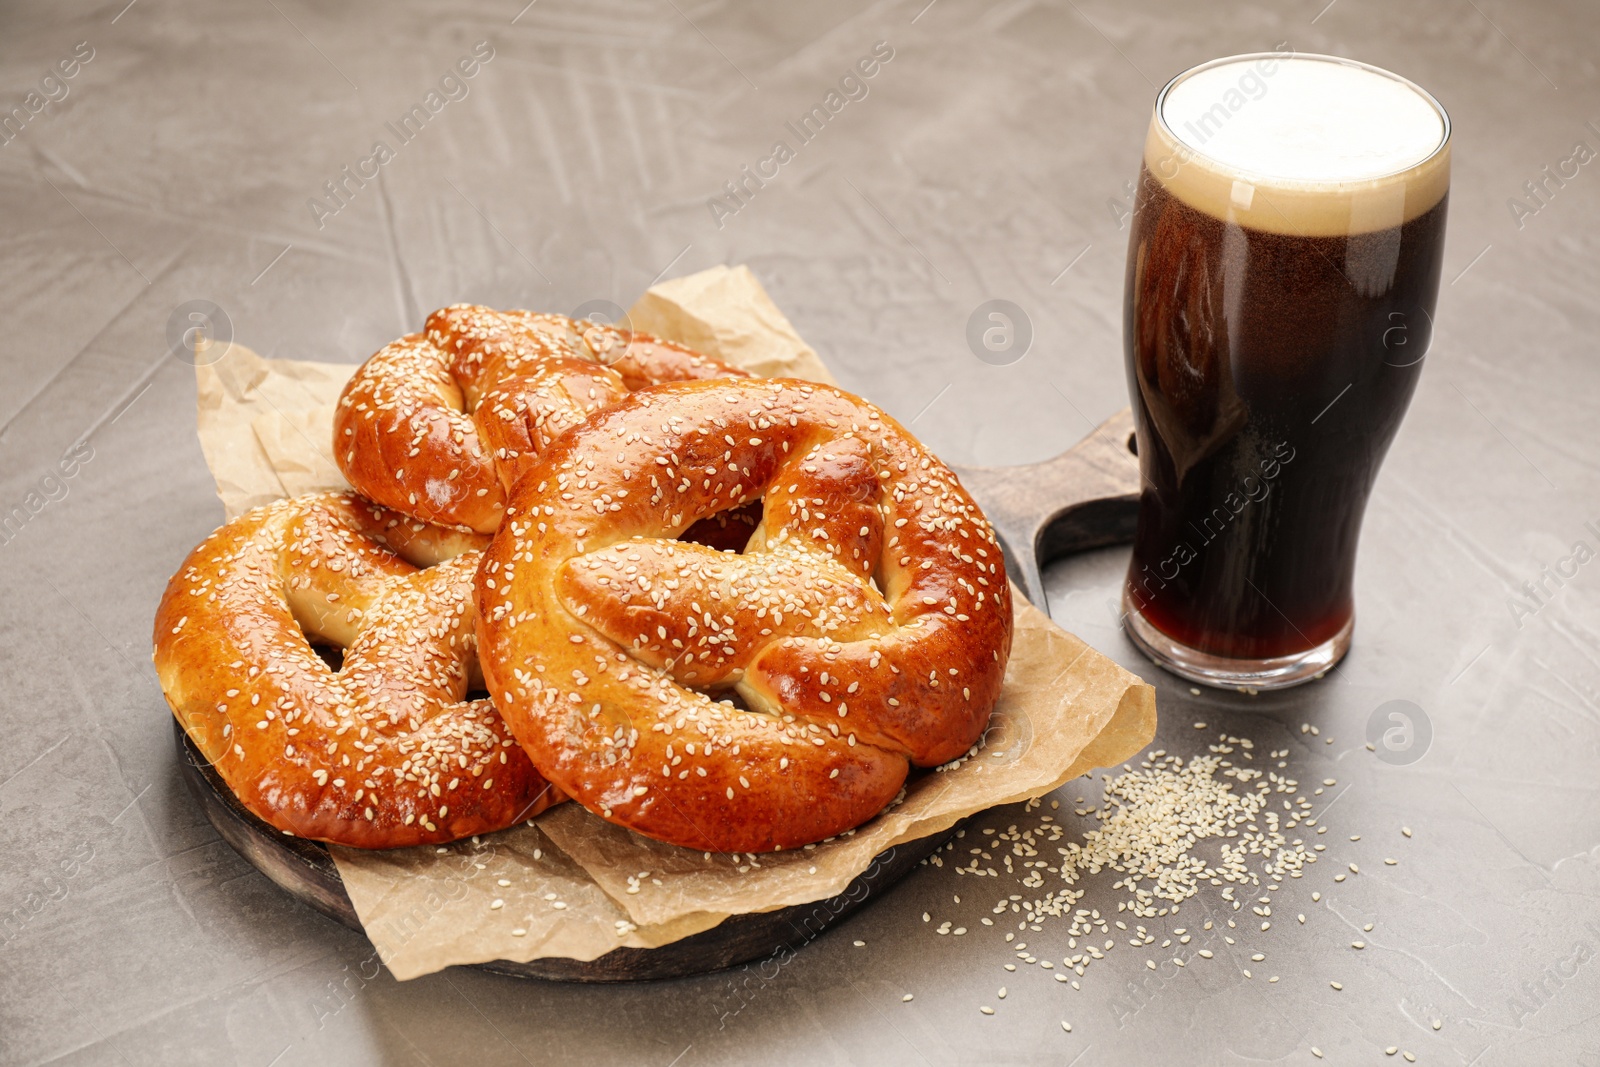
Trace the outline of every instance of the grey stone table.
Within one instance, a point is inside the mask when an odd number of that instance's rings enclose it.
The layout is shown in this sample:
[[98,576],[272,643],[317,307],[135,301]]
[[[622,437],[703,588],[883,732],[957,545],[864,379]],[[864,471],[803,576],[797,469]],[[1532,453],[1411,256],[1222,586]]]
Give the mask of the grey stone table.
[[[1573,546],[1600,547],[1599,167],[1600,11],[1581,0],[1239,0],[1205,6],[1149,0],[903,0],[865,5],[481,0],[454,6],[76,1],[0,11],[0,246],[7,339],[0,349],[0,657],[0,1060],[7,1064],[516,1064],[1313,1062],[1380,1063],[1394,1044],[1428,1064],[1600,1064],[1600,566]],[[1273,697],[1191,691],[1139,659],[1114,624],[1122,548],[1054,566],[1046,581],[1055,618],[1160,687],[1161,747],[1187,757],[1223,730],[1290,751],[1288,775],[1341,783],[1319,799],[1337,858],[1279,892],[1280,923],[1248,944],[1269,958],[1248,981],[1240,959],[1147,971],[1143,952],[1118,947],[1073,990],[1024,964],[980,918],[1013,884],[930,866],[780,968],[629,987],[534,984],[461,969],[399,984],[372,964],[365,941],[290,901],[218,840],[178,781],[167,713],[147,657],[151,610],[171,570],[221,516],[193,432],[194,375],[168,348],[169,318],[188,300],[214,301],[239,340],[267,355],[354,362],[456,299],[570,311],[594,299],[626,305],[653,280],[725,262],[747,262],[848,387],[874,398],[957,464],[1032,463],[1062,450],[1125,403],[1119,331],[1128,190],[1157,84],[1209,56],[1277,47],[1358,56],[1412,76],[1444,100],[1456,123],[1455,182],[1436,344],[1369,511],[1357,585],[1360,623],[1347,665],[1318,684]],[[1005,367],[978,361],[964,338],[970,312],[994,297],[1019,304],[1032,324],[1031,348]],[[1368,719],[1388,700],[1412,701],[1432,738],[1413,763],[1387,763],[1365,747]],[[880,62],[820,131],[798,138],[795,125],[876,47]],[[967,937],[935,937],[924,910],[975,927]],[[1032,936],[1046,959],[1066,954],[1060,923]],[[1106,875],[1090,880],[1085,905],[1115,906]],[[1025,816],[1001,809],[977,824],[1002,830]],[[1364,872],[1339,885],[1330,876],[1348,859]]]

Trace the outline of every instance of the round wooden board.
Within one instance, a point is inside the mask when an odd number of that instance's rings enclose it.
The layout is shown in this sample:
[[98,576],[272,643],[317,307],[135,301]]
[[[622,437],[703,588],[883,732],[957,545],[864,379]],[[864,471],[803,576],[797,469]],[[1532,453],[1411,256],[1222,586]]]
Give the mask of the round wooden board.
[[[1000,468],[957,467],[957,474],[988,515],[1001,539],[1009,572],[1034,603],[1045,609],[1041,565],[1053,558],[1131,539],[1140,488],[1131,412],[1124,408],[1067,452],[1036,465]],[[520,977],[581,982],[611,982],[681,977],[717,971],[802,946],[828,926],[881,895],[954,835],[959,825],[939,834],[887,850],[837,897],[765,913],[732,916],[716,927],[655,949],[619,948],[592,961],[551,958],[529,962],[495,961],[478,965],[487,970]],[[355,931],[363,930],[329,852],[321,844],[281,834],[245,810],[175,722],[180,761],[186,781],[218,833],[243,857],[291,895]]]
[[[944,832],[887,850],[837,897],[763,913],[732,916],[715,927],[656,949],[619,948],[588,962],[554,957],[527,962],[495,961],[478,965],[484,970],[526,978],[582,982],[612,982],[670,978],[702,974],[769,957],[785,948],[796,949],[817,937],[827,927],[883,893],[952,837],[958,826]],[[329,851],[319,843],[282,834],[246,810],[174,720],[174,728],[182,772],[191,792],[220,836],[245,859],[293,897],[358,933],[363,930]]]

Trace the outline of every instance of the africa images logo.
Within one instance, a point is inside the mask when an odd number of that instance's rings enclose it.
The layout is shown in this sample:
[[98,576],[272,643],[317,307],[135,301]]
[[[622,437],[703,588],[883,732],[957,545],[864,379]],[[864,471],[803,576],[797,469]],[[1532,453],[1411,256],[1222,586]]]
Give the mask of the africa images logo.
[[779,176],[782,167],[797,157],[797,150],[818,137],[829,122],[840,114],[850,102],[864,100],[870,91],[869,83],[895,55],[894,49],[885,41],[878,41],[869,55],[864,56],[838,80],[837,89],[830,89],[819,104],[814,105],[796,121],[784,122],[785,129],[795,137],[796,147],[791,147],[787,140],[775,141],[768,155],[756,163],[754,169],[748,164],[742,165],[739,175],[724,183],[725,194],[708,198],[707,206],[713,220],[719,229],[750,202],[761,189]]
[[1394,699],[1379,705],[1369,716],[1365,732],[1369,749],[1374,752],[1379,760],[1392,766],[1407,766],[1423,758],[1430,746],[1433,734],[1430,718],[1418,704],[1404,699]]
[[324,182],[325,200],[319,197],[308,198],[307,205],[319,230],[324,228],[327,219],[339,214],[369,182],[377,179],[382,168],[398,156],[398,149],[418,137],[427,123],[450,103],[464,101],[471,92],[470,83],[495,56],[495,48],[485,39],[474,46],[470,55],[464,56],[439,79],[437,89],[430,89],[418,104],[414,104],[395,121],[387,123],[385,128],[395,138],[395,148],[384,140],[376,140],[369,155],[343,167],[334,178]]

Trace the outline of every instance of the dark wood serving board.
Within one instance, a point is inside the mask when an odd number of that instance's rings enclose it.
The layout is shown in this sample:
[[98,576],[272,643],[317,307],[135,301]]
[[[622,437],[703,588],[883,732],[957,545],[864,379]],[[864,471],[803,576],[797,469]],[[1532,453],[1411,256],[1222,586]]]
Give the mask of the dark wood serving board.
[[[1045,609],[1041,569],[1044,563],[1072,552],[1123,542],[1132,537],[1140,478],[1133,450],[1131,413],[1124,409],[1067,452],[1036,465],[996,468],[956,467],[956,473],[986,512],[1001,538],[1009,574],[1035,604]],[[655,949],[619,948],[591,961],[550,958],[528,962],[496,961],[479,965],[486,970],[520,977],[585,982],[608,982],[669,978],[712,972],[801,947],[834,922],[881,895],[953,836],[955,828],[886,851],[838,897],[763,913],[732,916],[718,926]],[[174,727],[182,774],[193,795],[220,836],[245,859],[293,897],[353,930],[363,930],[329,851],[319,843],[284,835],[245,810],[175,722]]]
[[[711,972],[769,956],[787,946],[796,950],[826,927],[895,883],[954,834],[956,828],[886,851],[838,897],[762,913],[733,916],[713,928],[655,949],[618,948],[590,962],[550,957],[529,962],[496,961],[478,965],[487,970],[520,977],[586,982],[608,982],[678,977]],[[246,810],[174,721],[182,773],[190,789],[219,835],[252,865],[295,898],[351,929],[362,932],[362,925],[344,887],[332,856],[322,844],[280,833]]]

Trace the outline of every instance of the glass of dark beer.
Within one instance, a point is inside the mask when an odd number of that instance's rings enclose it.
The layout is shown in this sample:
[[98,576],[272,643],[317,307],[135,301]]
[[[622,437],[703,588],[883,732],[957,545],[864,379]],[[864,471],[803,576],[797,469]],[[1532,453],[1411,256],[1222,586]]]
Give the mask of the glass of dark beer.
[[1440,103],[1416,84],[1377,67],[1329,56],[1265,52],[1211,61],[1175,77],[1157,97],[1139,177],[1126,272],[1125,353],[1143,482],[1134,550],[1123,596],[1125,629],[1156,663],[1192,681],[1227,687],[1282,688],[1320,676],[1347,652],[1354,624],[1352,584],[1359,532],[1369,492],[1415,387],[1428,346],[1441,269],[1449,179],[1450,123]]

